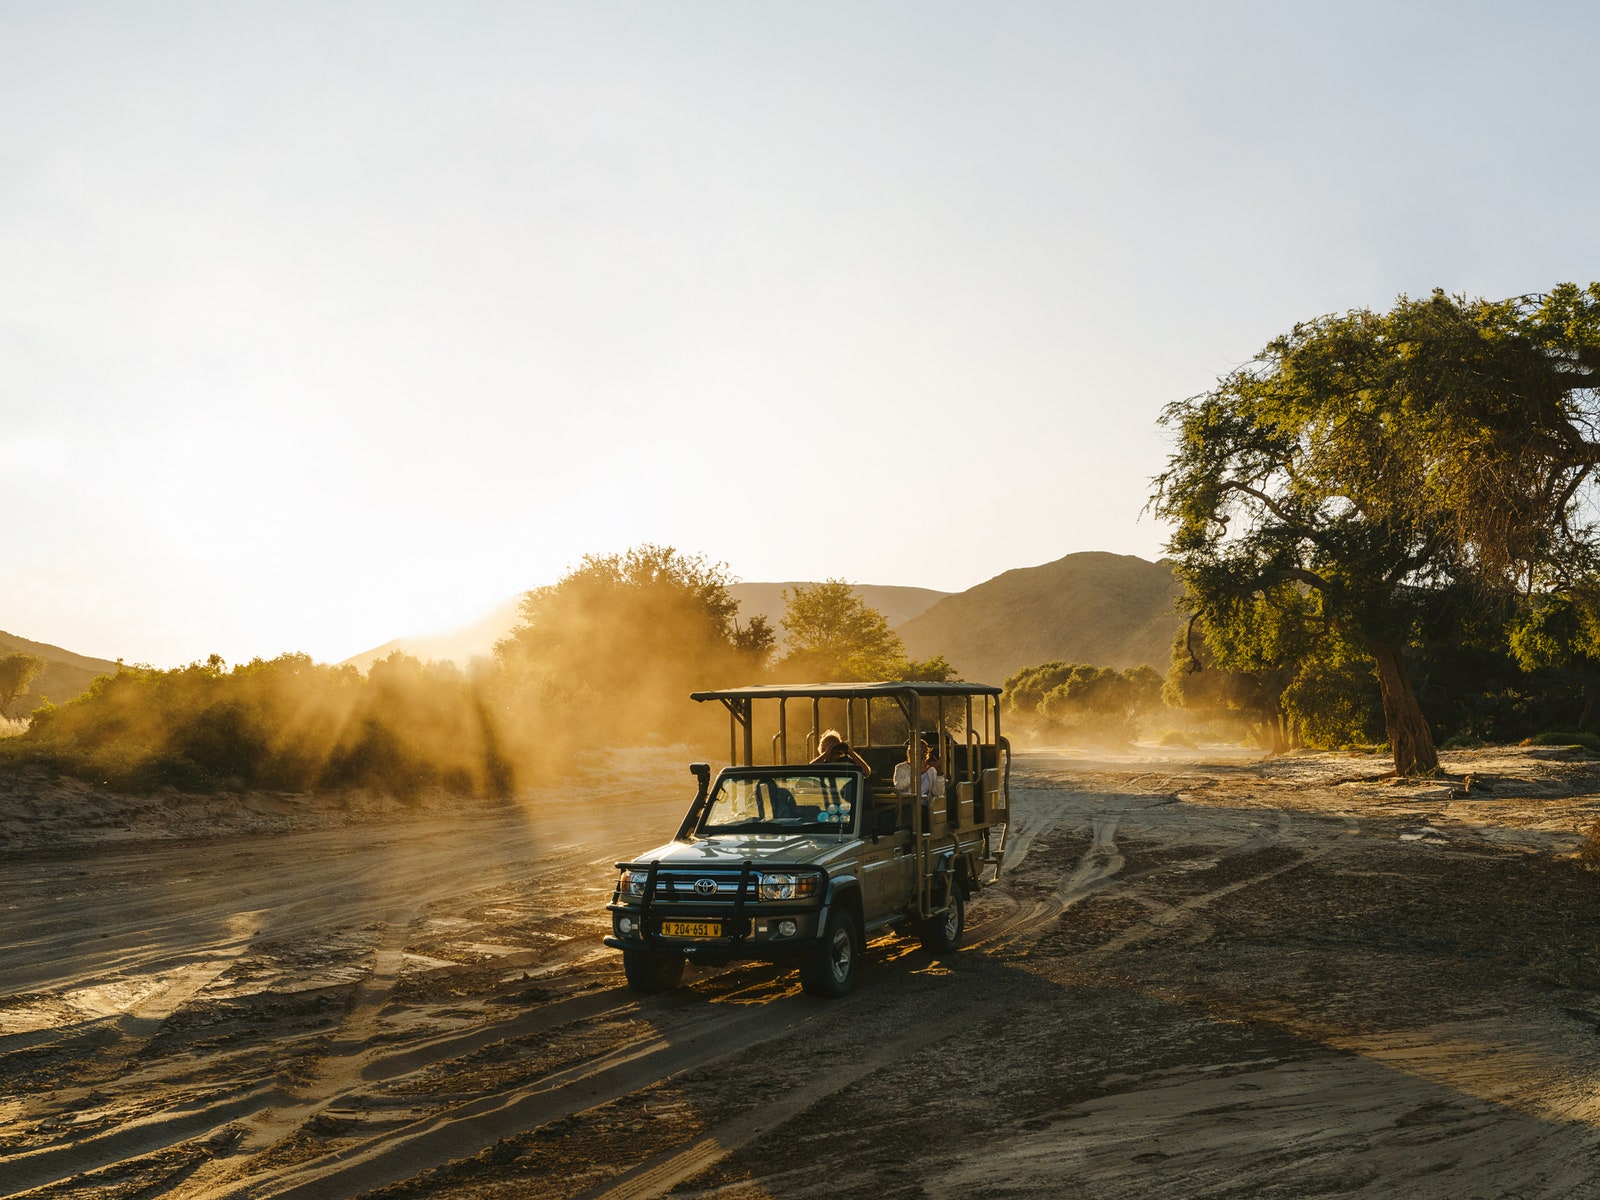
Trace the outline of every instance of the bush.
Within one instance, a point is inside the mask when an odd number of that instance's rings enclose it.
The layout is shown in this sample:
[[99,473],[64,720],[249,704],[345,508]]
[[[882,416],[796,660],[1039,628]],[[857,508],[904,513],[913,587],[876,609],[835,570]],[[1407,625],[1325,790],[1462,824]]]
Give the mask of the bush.
[[1160,703],[1161,678],[1147,666],[1125,671],[1083,664],[1052,662],[1021,670],[1006,680],[1001,701],[1008,715],[1022,727],[1094,741],[1128,742],[1136,736],[1139,718]]
[[125,770],[115,772],[130,791],[147,792],[169,787],[184,792],[213,792],[223,786],[223,782],[187,757],[175,754],[158,754],[142,759]]
[[366,678],[352,668],[315,664],[303,654],[256,661],[227,670],[219,658],[168,671],[126,666],[96,680],[86,694],[63,706],[38,710],[27,733],[0,743],[8,756],[46,762],[68,774],[136,792],[171,787],[189,791],[262,788],[301,791],[320,786],[363,786],[406,796],[431,785],[466,793],[503,794],[513,786],[512,770],[499,751],[502,741],[476,684],[450,665],[426,665],[399,654],[376,664]]
[[1580,747],[1595,753],[1600,753],[1600,735],[1588,732],[1561,732],[1551,731],[1537,734],[1525,740],[1522,744],[1533,746],[1547,746]]

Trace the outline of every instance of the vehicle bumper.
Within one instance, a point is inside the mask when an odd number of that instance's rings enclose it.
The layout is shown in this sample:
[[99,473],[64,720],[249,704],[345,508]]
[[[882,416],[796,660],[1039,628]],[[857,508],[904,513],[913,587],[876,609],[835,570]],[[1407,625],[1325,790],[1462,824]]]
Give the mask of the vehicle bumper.
[[[825,922],[826,908],[773,911],[749,911],[743,917],[699,912],[684,914],[651,910],[644,929],[639,928],[639,908],[616,906],[612,907],[613,933],[602,940],[607,947],[631,952],[682,955],[691,961],[714,965],[738,960],[781,961],[800,954],[816,945]],[[676,922],[715,923],[721,931],[715,936],[678,937],[662,932],[662,925]],[[624,933],[624,922],[629,922],[629,931]]]

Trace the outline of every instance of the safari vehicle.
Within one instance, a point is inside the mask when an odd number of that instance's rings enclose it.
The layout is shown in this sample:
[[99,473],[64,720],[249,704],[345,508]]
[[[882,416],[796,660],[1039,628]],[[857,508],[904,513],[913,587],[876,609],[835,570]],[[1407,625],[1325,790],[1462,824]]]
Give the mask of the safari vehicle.
[[[936,953],[955,952],[964,932],[966,900],[1000,873],[1009,813],[1009,745],[999,734],[999,687],[948,682],[883,682],[761,686],[692,693],[694,701],[723,703],[729,713],[729,762],[712,781],[709,764],[691,764],[699,788],[673,840],[621,864],[612,902],[612,934],[604,943],[621,951],[628,983],[639,993],[658,993],[677,986],[687,961],[715,965],[746,959],[795,963],[805,992],[840,997],[853,988],[865,941],[878,933],[914,934]],[[925,800],[917,793],[924,746],[936,748],[944,768],[935,793]],[[860,761],[813,761],[828,730],[838,731]]]

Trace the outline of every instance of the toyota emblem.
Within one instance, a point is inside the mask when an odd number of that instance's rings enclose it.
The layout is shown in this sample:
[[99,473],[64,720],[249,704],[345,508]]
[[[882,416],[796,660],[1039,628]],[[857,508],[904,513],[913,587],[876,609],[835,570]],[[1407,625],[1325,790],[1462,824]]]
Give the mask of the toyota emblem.
[[710,878],[701,878],[696,880],[694,887],[697,894],[704,895],[714,895],[717,890],[717,884],[715,880]]

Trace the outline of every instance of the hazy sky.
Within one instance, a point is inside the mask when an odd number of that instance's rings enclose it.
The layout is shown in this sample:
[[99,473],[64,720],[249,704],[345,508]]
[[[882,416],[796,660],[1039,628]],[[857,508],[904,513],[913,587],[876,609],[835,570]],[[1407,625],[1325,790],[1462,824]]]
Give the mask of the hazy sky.
[[1005,570],[1094,549],[1158,557],[1166,532],[1140,511],[1170,449],[1155,420],[1165,403],[1202,391],[1299,319],[1441,288],[1498,297],[1600,278],[1594,64],[1600,10],[1586,4],[853,3],[94,3],[0,1],[0,630],[99,656],[171,666],[218,652],[231,662],[298,649],[333,662],[391,638],[460,626],[594,553],[659,541],[724,562],[743,580],[825,578],[962,590]]

